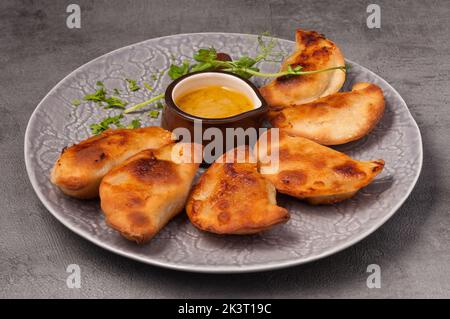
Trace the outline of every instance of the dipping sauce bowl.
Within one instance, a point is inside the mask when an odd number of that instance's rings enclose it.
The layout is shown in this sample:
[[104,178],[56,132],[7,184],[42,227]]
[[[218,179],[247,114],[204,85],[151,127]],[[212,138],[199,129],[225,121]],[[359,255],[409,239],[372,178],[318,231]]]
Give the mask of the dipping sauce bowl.
[[[204,71],[187,74],[181,77],[172,82],[167,88],[165,92],[165,98],[166,106],[163,110],[161,124],[163,128],[172,131],[178,128],[184,128],[188,129],[193,139],[194,136],[194,122],[201,123],[201,137],[207,128],[216,128],[221,130],[223,139],[224,151],[226,151],[226,128],[241,128],[245,130],[249,128],[255,128],[258,132],[265,115],[268,110],[268,106],[256,87],[250,81],[232,73],[221,71]],[[221,86],[238,92],[245,95],[252,103],[254,108],[239,114],[223,118],[208,118],[200,117],[184,112],[176,103],[177,99],[182,96],[197,89],[203,88],[209,86]],[[202,138],[202,143],[205,147],[210,141]],[[219,156],[222,154],[215,154]]]

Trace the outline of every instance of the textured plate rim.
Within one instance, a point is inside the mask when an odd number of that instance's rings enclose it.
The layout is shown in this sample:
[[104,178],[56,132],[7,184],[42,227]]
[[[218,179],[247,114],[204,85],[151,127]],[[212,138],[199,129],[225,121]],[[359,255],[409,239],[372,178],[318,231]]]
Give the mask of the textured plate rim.
[[[417,182],[421,172],[423,164],[423,146],[421,132],[406,103],[400,94],[388,82],[378,75],[370,70],[364,67],[369,73],[379,78],[381,82],[392,90],[405,106],[409,117],[413,124],[418,134],[419,140],[419,156],[418,169],[413,181],[405,194],[380,221],[348,242],[345,242],[319,254],[306,258],[300,258],[282,262],[244,266],[237,266],[179,265],[172,263],[166,263],[145,258],[113,247],[99,239],[92,236],[88,231],[82,230],[72,225],[62,217],[64,216],[57,211],[53,209],[45,197],[39,190],[38,184],[32,172],[31,159],[28,152],[30,136],[30,128],[37,112],[48,96],[61,86],[63,82],[81,69],[95,62],[100,59],[113,54],[116,52],[153,40],[165,38],[195,35],[224,35],[247,36],[257,36],[253,34],[237,33],[211,32],[200,32],[198,33],[188,33],[176,34],[148,39],[119,48],[102,55],[80,66],[68,74],[54,86],[41,100],[32,113],[27,124],[24,139],[24,153],[26,170],[30,181],[35,192],[41,202],[48,211],[60,222],[66,227],[78,235],[100,247],[121,256],[152,265],[175,270],[192,272],[207,273],[245,273],[275,270],[304,264],[330,256],[354,245],[370,235],[392,217],[403,204],[409,196],[414,188]],[[347,59],[345,61],[349,63],[359,65],[359,64]],[[280,39],[293,42],[292,40],[279,38]]]

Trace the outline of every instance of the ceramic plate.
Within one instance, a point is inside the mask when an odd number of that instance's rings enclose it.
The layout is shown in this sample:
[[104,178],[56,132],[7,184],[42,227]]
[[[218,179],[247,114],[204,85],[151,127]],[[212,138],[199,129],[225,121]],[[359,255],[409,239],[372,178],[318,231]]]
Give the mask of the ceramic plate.
[[[153,84],[156,92],[162,92],[171,81],[167,75],[159,76],[174,61],[179,63],[182,59],[191,59],[194,49],[213,46],[219,51],[230,53],[235,58],[246,54],[255,55],[257,51],[257,39],[254,35],[219,33],[201,33],[168,36],[149,40],[113,51],[82,66],[67,76],[51,90],[36,108],[30,119],[25,136],[25,161],[30,180],[39,198],[48,210],[69,229],[97,245],[121,255],[150,264],[179,270],[222,273],[259,271],[279,268],[301,264],[330,255],[354,244],[374,231],[393,215],[410,194],[418,178],[422,164],[422,144],[419,130],[401,96],[382,78],[355,62],[347,61],[351,66],[344,89],[348,90],[353,83],[361,81],[376,83],[383,89],[387,103],[384,117],[371,134],[360,140],[337,148],[357,159],[384,159],[386,163],[385,169],[372,184],[362,190],[352,199],[333,206],[312,207],[288,196],[279,196],[278,203],[290,210],[291,218],[287,224],[261,234],[249,236],[219,236],[202,232],[191,226],[184,213],[175,218],[149,243],[139,246],[124,239],[106,225],[97,200],[83,201],[64,196],[49,180],[50,171],[62,148],[84,139],[90,136],[89,125],[98,121],[106,116],[106,111],[90,103],[83,103],[77,107],[71,106],[71,101],[94,91],[96,81],[103,81],[107,88],[119,88],[123,92],[122,96],[131,104],[146,100],[151,92],[144,89],[128,94],[124,78],[145,80]],[[277,48],[286,55],[293,50],[295,42],[279,39]],[[280,64],[266,62],[260,65],[264,71],[276,71]],[[159,125],[159,120],[143,116],[146,125]],[[263,84],[259,79],[254,79],[255,85]],[[155,74],[158,80],[151,80]]]

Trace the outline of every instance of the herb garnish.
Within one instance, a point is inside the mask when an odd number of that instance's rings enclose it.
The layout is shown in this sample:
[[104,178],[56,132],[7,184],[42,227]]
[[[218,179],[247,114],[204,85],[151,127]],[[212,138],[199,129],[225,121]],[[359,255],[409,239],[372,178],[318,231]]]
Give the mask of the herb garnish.
[[143,84],[149,91],[153,91],[153,87],[148,84],[147,82],[143,82]]
[[[110,128],[113,124],[116,128],[124,128],[124,127],[121,122],[123,118],[123,114],[120,114],[116,116],[107,117],[103,119],[98,123],[92,124],[90,126],[91,132],[95,135],[99,134]],[[133,129],[141,127],[141,123],[140,119],[134,119],[125,127],[128,129]]]
[[266,33],[257,37],[259,54],[253,58],[249,56],[241,56],[238,60],[230,61],[224,61],[220,59],[216,50],[212,47],[208,49],[203,48],[198,50],[192,57],[197,63],[191,64],[187,61],[183,61],[181,65],[172,64],[169,69],[168,75],[174,80],[185,74],[198,71],[215,70],[219,69],[233,73],[245,78],[249,78],[253,76],[266,77],[273,77],[290,76],[305,75],[340,69],[345,71],[345,66],[341,66],[311,71],[302,71],[303,67],[299,65],[295,66],[288,66],[285,70],[274,73],[262,73],[255,65],[262,60],[275,62],[274,58],[280,58],[281,53],[273,51],[276,45],[276,39],[270,36],[267,42],[264,37],[268,35]]
[[168,76],[169,74],[170,78],[174,80],[190,72],[190,65],[188,61],[186,59],[180,66],[173,64],[172,63],[168,71]]
[[263,46],[259,46],[263,48],[260,54],[254,58],[247,56],[243,56],[237,60],[233,61],[223,61],[217,59],[217,53],[214,48],[204,49],[200,49],[194,55],[194,59],[197,63],[190,65],[188,61],[183,61],[182,65],[176,65],[172,64],[169,69],[168,75],[174,80],[185,74],[198,71],[215,70],[219,69],[223,71],[227,71],[248,79],[253,76],[266,77],[273,77],[290,76],[305,75],[340,69],[345,71],[345,66],[341,66],[311,71],[302,71],[303,67],[299,65],[295,66],[288,66],[285,70],[274,73],[266,73],[260,72],[259,68],[255,67],[255,64],[264,59],[269,55],[272,49],[272,45],[267,45]]
[[148,115],[152,118],[158,118],[160,112],[157,110],[152,110],[148,112]]
[[99,87],[95,92],[95,93],[85,95],[83,99],[87,101],[102,102],[105,100],[106,96],[106,91],[104,87],[102,82],[99,81],[95,84]]
[[101,133],[106,130],[110,128],[111,125],[115,125],[118,128],[123,127],[120,122],[120,121],[123,117],[122,113],[119,115],[105,118],[101,121],[99,123],[93,124],[90,125],[91,132],[96,135]]
[[73,99],[71,102],[72,105],[75,106],[79,106],[81,103],[82,102],[78,99]]
[[139,119],[133,119],[127,127],[128,129],[132,129],[139,128],[141,127],[141,123]]
[[105,109],[114,108],[125,108],[125,107],[127,104],[127,102],[122,100],[119,98],[115,96],[112,96],[108,98],[105,98],[104,102],[108,103],[107,104],[105,107]]
[[126,109],[124,112],[125,114],[130,113],[136,111],[141,108],[147,106],[147,105],[164,98],[165,94],[163,93],[141,103],[135,105],[131,107]]
[[[107,97],[107,92],[103,82],[99,81],[97,81],[96,86],[100,87],[95,91],[97,92],[94,93],[85,95],[83,99],[87,101],[91,101],[96,102],[101,106],[103,106],[105,102],[107,104],[103,107],[106,109],[113,108],[124,108],[127,104],[127,102],[122,100],[118,97],[114,96]],[[114,89],[115,92],[118,89]]]
[[128,83],[128,87],[132,92],[136,91],[140,89],[140,86],[137,85],[137,81],[132,79],[126,79],[126,80]]

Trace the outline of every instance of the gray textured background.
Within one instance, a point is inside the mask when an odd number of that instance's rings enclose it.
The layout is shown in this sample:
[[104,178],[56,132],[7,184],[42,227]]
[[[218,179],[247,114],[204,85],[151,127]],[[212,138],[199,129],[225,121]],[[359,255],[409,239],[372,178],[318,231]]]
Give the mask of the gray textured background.
[[[449,201],[450,149],[447,145],[450,131],[450,3],[445,1],[215,1],[211,0],[193,1],[3,1],[0,7],[0,177],[0,297],[131,297],[140,298],[163,297],[306,297],[450,297],[450,222]],[[292,39],[296,27],[318,30],[337,42],[347,57],[378,73],[396,88],[406,101],[422,132],[424,145],[424,168],[415,190],[397,214],[375,233],[356,245],[338,254],[310,264],[278,271],[240,275],[209,275],[185,273],[162,269],[134,262],[100,249],[66,229],[49,214],[36,197],[26,175],[23,154],[23,139],[28,119],[36,105],[54,85],[72,70],[98,56],[120,47],[150,38],[178,33],[213,31],[260,33],[267,30],[280,37]],[[75,2],[82,6],[82,29],[70,30],[65,27],[65,6]],[[366,6],[372,2],[380,4],[382,11],[382,28],[370,30],[366,27]],[[72,263],[80,264],[82,272],[82,289],[67,289],[65,268]],[[366,288],[366,266],[372,263],[380,264],[382,271],[382,289]]]

